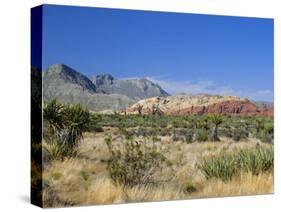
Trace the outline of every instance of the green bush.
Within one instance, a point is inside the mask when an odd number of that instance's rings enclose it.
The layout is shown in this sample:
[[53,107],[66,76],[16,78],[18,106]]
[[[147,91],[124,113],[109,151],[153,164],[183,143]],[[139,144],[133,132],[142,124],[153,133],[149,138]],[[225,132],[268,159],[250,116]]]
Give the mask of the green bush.
[[228,138],[232,138],[233,136],[232,129],[231,131],[230,127],[226,127],[224,128],[219,130],[219,134],[222,136],[224,136]]
[[195,137],[196,141],[200,142],[204,142],[208,140],[208,131],[204,129],[200,129],[196,130],[196,132]]
[[188,143],[192,143],[193,141],[193,136],[194,134],[192,130],[188,130],[185,134],[185,142]]
[[262,130],[260,130],[258,136],[257,134],[257,138],[261,140],[262,142],[267,143],[273,143],[274,137],[274,127],[272,122],[268,122],[270,123],[265,123],[263,126]]
[[201,171],[206,178],[206,179],[217,178],[221,179],[224,181],[230,180],[235,172],[236,172],[236,166],[234,157],[230,156],[223,156],[221,157],[209,159],[205,159],[203,162],[199,167]]
[[105,140],[110,153],[110,157],[108,161],[107,168],[109,172],[111,178],[115,183],[122,184],[126,186],[144,185],[157,182],[153,175],[156,171],[162,165],[165,160],[164,156],[156,150],[155,146],[150,147],[145,142],[131,141],[125,140],[122,146],[117,145],[112,142],[111,137]]
[[209,159],[205,159],[201,165],[199,165],[199,168],[203,174],[207,179],[216,178],[222,179],[224,181],[230,180],[234,174],[237,174],[243,172],[251,172],[254,176],[262,173],[267,172],[273,171],[274,163],[274,155],[273,148],[269,149],[260,147],[262,146],[258,146],[253,150],[244,150],[235,155],[222,156],[214,158]]
[[42,146],[43,148],[43,160],[44,162],[48,162],[54,160],[60,160],[64,158],[65,157],[72,157],[77,155],[77,149],[75,148],[67,148],[69,147],[58,142],[57,144],[56,142],[50,143],[46,143],[44,142]]
[[44,136],[46,143],[47,144],[43,146],[43,150],[46,155],[45,159],[61,159],[67,156],[72,156],[76,154],[76,150],[82,138],[83,132],[89,130],[91,123],[91,119],[90,112],[86,109],[79,105],[64,105],[56,102],[56,100],[53,100],[45,105],[43,112],[43,117],[48,129]]
[[240,152],[237,159],[237,163],[239,164],[240,168],[255,175],[268,171],[272,171],[274,166],[274,153],[273,148],[268,149],[262,148],[258,145],[255,150],[256,151],[250,150],[244,150]]
[[199,191],[198,190],[195,185],[194,185],[190,183],[189,183],[185,186],[184,191],[189,194]]
[[262,142],[265,143],[273,143],[274,137],[273,139],[273,134],[271,134],[267,133],[263,131],[261,132],[260,132],[257,138]]
[[175,133],[172,137],[172,140],[175,142],[179,141],[183,141],[185,138],[182,136]]
[[88,130],[90,126],[91,120],[89,111],[78,104],[79,105],[67,105],[62,112],[63,112],[64,120],[64,127],[63,131],[66,131],[64,139],[66,140],[64,141],[67,146],[71,148],[76,147],[79,143],[82,137],[82,133]]
[[234,141],[240,141],[242,139],[246,139],[248,136],[248,132],[241,128],[236,128],[233,130],[233,134],[232,137]]

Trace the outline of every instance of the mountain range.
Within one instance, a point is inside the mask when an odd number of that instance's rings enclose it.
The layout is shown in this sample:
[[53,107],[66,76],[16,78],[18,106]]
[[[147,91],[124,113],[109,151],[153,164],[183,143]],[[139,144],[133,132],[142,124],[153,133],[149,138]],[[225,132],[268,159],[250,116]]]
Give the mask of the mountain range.
[[54,64],[47,69],[43,74],[43,97],[45,102],[55,98],[64,103],[79,103],[84,105],[94,111],[117,111],[125,108],[139,100],[155,96],[168,96],[169,94],[162,89],[159,85],[154,83],[149,80],[144,78],[136,79],[114,79],[114,77],[109,74],[104,74],[93,76],[91,80],[86,76],[66,65],[62,64]]
[[123,79],[114,79],[113,75],[107,74],[100,74],[102,75],[97,75],[92,78],[92,82],[96,85],[97,91],[97,92],[107,94],[120,94],[125,95],[134,100],[138,100],[147,98],[155,96],[169,96],[169,94],[165,91],[157,84],[145,78]]
[[263,102],[255,102],[247,99],[234,96],[229,96],[202,94],[193,95],[187,94],[170,95],[157,84],[145,78],[123,79],[115,79],[111,74],[98,74],[92,77],[88,77],[76,70],[64,64],[54,64],[43,72],[43,98],[44,102],[50,101],[54,98],[63,103],[79,103],[85,106],[92,111],[109,113],[122,111],[128,113],[138,113],[141,106],[142,113],[147,114],[151,113],[152,108],[156,106],[165,114],[180,115],[188,115],[195,114],[200,115],[210,113],[237,115],[260,115],[273,116],[273,103]]

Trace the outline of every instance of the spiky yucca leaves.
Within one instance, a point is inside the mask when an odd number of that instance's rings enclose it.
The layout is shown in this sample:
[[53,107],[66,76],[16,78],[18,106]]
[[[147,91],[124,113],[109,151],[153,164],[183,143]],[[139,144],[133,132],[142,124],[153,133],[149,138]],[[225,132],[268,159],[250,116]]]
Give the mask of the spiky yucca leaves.
[[263,142],[269,143],[273,143],[274,135],[274,127],[273,120],[269,118],[262,117],[258,117],[254,120],[256,131],[256,137],[262,141]]
[[80,105],[71,105],[66,107],[65,107],[63,111],[64,122],[65,136],[66,137],[65,141],[70,148],[73,148],[78,145],[82,137],[82,133],[88,129],[90,125],[91,121],[90,112],[86,109],[84,108]]
[[207,130],[203,128],[204,129],[197,129],[195,132],[195,140],[199,142],[204,142],[208,140],[208,132]]
[[54,100],[49,103],[47,103],[43,111],[43,117],[47,124],[48,128],[48,134],[44,136],[47,140],[47,144],[43,146],[44,153],[46,154],[45,158],[48,158],[48,160],[62,158],[76,154],[76,148],[82,138],[82,133],[88,129],[91,123],[91,119],[90,112],[86,109],[79,105],[64,105],[56,102],[56,100]]
[[261,141],[264,142],[269,143],[273,143],[274,137],[274,127],[272,122],[267,122],[266,124],[265,122],[263,129],[258,136]]
[[265,118],[259,117],[255,120],[256,130],[256,134],[259,135],[260,131],[263,130],[265,121],[264,119]]
[[208,117],[201,117],[203,118],[199,118],[193,122],[195,122],[195,127],[196,129],[200,129],[209,130],[209,128]]
[[265,172],[269,172],[273,171],[274,163],[274,155],[273,148],[267,148],[257,145],[256,149],[252,150],[243,150],[238,153],[239,154],[233,155],[222,156],[218,157],[209,159],[205,159],[201,165],[199,165],[199,168],[203,174],[207,179],[215,178],[219,178],[225,181],[230,180],[234,174],[238,174],[242,172],[250,172],[254,175],[258,175]]
[[75,148],[69,148],[68,146],[64,146],[58,143],[52,142],[54,143],[43,143],[43,161],[45,162],[49,162],[53,160],[61,160],[65,158],[63,157],[71,156],[75,156],[77,153],[77,149]]
[[206,178],[207,179],[215,178],[219,178],[223,180],[224,181],[230,180],[236,171],[236,162],[234,157],[232,156],[223,156],[221,157],[209,159],[205,159],[201,165],[199,167],[201,171]]
[[55,99],[50,102],[46,104],[43,110],[43,120],[46,121],[47,126],[48,130],[48,135],[50,138],[50,140],[54,139],[55,133],[57,131],[58,131],[63,128],[64,120],[63,112],[64,106],[65,105],[58,103]]
[[274,153],[273,148],[267,149],[263,148],[259,145],[258,144],[256,148],[254,151],[246,150],[241,151],[238,156],[237,160],[237,164],[245,171],[250,172],[255,175],[257,175],[261,173],[269,171],[273,171],[274,163]]

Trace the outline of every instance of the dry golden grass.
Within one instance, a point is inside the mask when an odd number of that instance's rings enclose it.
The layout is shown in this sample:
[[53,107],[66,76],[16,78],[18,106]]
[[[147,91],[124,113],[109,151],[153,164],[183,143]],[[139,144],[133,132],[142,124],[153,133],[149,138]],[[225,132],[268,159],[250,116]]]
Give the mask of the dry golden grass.
[[118,185],[114,185],[110,178],[106,177],[102,178],[100,178],[93,181],[91,185],[85,195],[86,195],[85,200],[83,200],[83,202],[85,201],[85,204],[100,204],[119,203],[124,202],[124,193],[122,187]]
[[[188,144],[181,142],[174,142],[168,137],[161,137],[161,141],[156,143],[159,149],[169,162],[170,166],[155,173],[156,177],[167,181],[159,185],[151,185],[135,186],[130,188],[114,184],[110,178],[106,166],[106,161],[109,157],[109,153],[104,140],[105,135],[111,134],[114,138],[114,130],[107,129],[104,133],[86,133],[79,149],[79,155],[75,158],[70,158],[63,161],[54,161],[46,167],[43,173],[44,186],[43,198],[45,207],[58,207],[70,205],[104,204],[128,202],[168,200],[208,197],[263,194],[273,193],[273,175],[270,173],[254,176],[250,173],[246,173],[233,177],[229,182],[223,182],[219,180],[206,180],[197,168],[197,164],[205,158],[223,154],[235,153],[242,149],[249,149],[254,148],[259,141],[254,139],[247,142],[235,142],[222,138],[222,142],[209,142]],[[188,190],[188,187],[195,189]],[[262,143],[260,145],[269,145]]]
[[192,197],[215,197],[232,196],[243,195],[264,194],[268,194],[273,193],[273,174],[263,174],[255,176],[250,173],[245,173],[235,177],[230,181],[226,183],[220,180],[204,181],[202,187],[203,189],[198,192],[193,194]]

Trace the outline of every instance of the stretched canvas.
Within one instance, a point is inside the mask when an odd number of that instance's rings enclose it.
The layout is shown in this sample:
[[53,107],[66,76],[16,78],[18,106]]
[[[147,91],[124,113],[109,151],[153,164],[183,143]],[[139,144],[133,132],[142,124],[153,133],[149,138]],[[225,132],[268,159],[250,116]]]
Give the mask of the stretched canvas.
[[132,10],[50,5],[42,5],[31,9],[31,163],[31,202],[41,207],[58,207],[186,199],[266,194],[273,194],[274,182],[273,174],[274,168],[274,91],[273,87],[274,68],[273,33],[274,19]]

